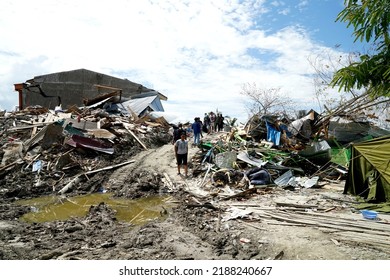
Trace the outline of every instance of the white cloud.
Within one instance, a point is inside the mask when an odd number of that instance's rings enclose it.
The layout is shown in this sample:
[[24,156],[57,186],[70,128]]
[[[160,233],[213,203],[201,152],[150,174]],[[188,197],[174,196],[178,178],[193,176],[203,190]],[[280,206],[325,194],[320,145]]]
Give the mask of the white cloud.
[[[176,111],[191,120],[196,116],[203,116],[204,112],[218,109],[224,113],[245,120],[247,116],[240,92],[242,83],[253,82],[269,87],[281,87],[283,92],[291,94],[298,99],[311,98],[314,93],[310,76],[313,72],[306,59],[312,52],[321,52],[322,47],[313,42],[303,27],[291,26],[270,35],[263,30],[255,30],[255,24],[258,17],[268,12],[264,5],[265,0],[195,1],[168,0],[130,1],[122,0],[108,1],[76,0],[58,1],[42,0],[28,1],[14,0],[3,3],[0,13],[0,77],[2,81],[0,88],[0,107],[11,109],[17,102],[17,94],[13,90],[13,84],[24,81],[37,75],[82,68],[126,78],[132,81],[149,85],[168,96],[168,101],[164,103],[166,110]],[[256,51],[260,56],[253,56],[249,50]],[[280,1],[274,1],[273,5],[285,5]]]
[[290,14],[290,8],[285,8],[283,9],[278,11],[278,14],[286,15]]
[[297,4],[299,5],[297,5],[300,10],[302,10],[306,8],[307,8],[308,4],[309,6],[309,1],[307,0],[302,0]]

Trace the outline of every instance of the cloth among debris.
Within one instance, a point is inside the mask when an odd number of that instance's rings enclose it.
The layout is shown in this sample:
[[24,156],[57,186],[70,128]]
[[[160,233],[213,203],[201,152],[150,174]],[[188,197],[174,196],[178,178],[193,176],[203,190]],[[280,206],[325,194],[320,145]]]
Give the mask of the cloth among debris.
[[264,169],[260,167],[256,167],[246,172],[246,175],[249,179],[251,184],[254,185],[266,185],[271,183],[271,177],[267,170]]
[[267,121],[266,120],[267,134],[267,141],[271,141],[272,142],[277,146],[279,146],[280,142],[281,134],[282,133],[275,128]]

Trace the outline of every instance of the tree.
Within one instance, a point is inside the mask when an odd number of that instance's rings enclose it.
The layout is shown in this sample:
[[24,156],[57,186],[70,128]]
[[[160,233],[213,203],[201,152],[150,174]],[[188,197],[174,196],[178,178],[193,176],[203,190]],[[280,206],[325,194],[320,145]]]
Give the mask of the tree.
[[388,119],[388,112],[389,102],[388,97],[382,96],[371,97],[366,88],[364,88],[358,91],[353,88],[346,92],[340,93],[338,94],[329,92],[331,88],[330,84],[334,73],[339,69],[355,61],[358,54],[352,53],[336,56],[330,51],[327,53],[322,53],[319,55],[307,58],[309,62],[315,71],[316,75],[313,75],[316,94],[317,99],[319,103],[319,108],[324,107],[325,111],[318,120],[327,119],[335,115],[357,115],[361,113],[371,116],[373,118],[377,118],[379,117],[380,121]]
[[281,111],[286,112],[286,110],[290,109],[292,102],[290,98],[286,96],[281,94],[280,88],[273,88],[263,89],[257,87],[256,83],[245,83],[242,86],[241,94],[250,98],[246,103],[247,108],[250,114],[253,115],[257,114],[264,115],[271,113],[276,113],[277,111]]
[[[319,107],[322,111],[324,106],[328,110],[339,106],[351,98],[353,98],[360,94],[355,89],[351,89],[347,92],[339,93],[335,92],[330,85],[335,72],[339,69],[348,65],[355,61],[358,54],[354,53],[344,54],[340,53],[336,53],[332,50],[328,50],[328,51],[308,57],[308,61],[314,70],[313,80],[315,89],[315,92]],[[336,50],[340,46],[335,46]]]
[[360,61],[353,62],[349,65],[338,70],[333,77],[331,84],[332,87],[338,86],[340,90],[349,91],[354,88],[360,89],[367,88],[369,94],[374,97],[381,96],[387,97],[390,96],[390,36],[389,32],[390,22],[390,0],[344,0],[345,7],[337,16],[336,21],[340,21],[347,22],[347,27],[352,26],[354,29],[355,42],[359,40],[373,43],[374,54],[365,54],[360,56]]

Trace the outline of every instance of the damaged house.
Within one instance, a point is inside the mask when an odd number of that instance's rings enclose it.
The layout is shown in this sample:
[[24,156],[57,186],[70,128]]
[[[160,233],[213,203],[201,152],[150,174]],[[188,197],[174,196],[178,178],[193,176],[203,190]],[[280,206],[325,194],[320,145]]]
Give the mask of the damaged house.
[[[74,70],[61,72],[37,76],[22,83],[14,84],[15,91],[19,93],[19,111],[27,107],[37,105],[48,108],[54,108],[60,106],[64,109],[73,106],[92,106],[104,103],[105,106],[110,106],[118,103],[127,102],[125,106],[122,106],[122,111],[129,108],[141,115],[147,111],[164,111],[161,100],[167,100],[166,96],[152,89],[147,88],[142,85],[131,81],[99,73],[85,69]],[[128,101],[136,98],[136,101]],[[135,109],[131,108],[134,104]]]

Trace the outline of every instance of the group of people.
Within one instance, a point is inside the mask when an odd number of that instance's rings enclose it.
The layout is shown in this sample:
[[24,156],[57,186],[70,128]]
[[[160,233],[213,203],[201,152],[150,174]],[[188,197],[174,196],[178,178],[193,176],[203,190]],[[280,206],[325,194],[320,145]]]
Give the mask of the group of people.
[[[221,113],[210,112],[208,115],[206,112],[202,123],[200,117],[195,117],[193,122],[190,128],[193,133],[194,140],[193,145],[200,145],[200,138],[203,137],[202,132],[210,134],[223,130],[223,124],[224,118]],[[182,124],[180,124],[174,128],[172,144],[174,145],[174,149],[177,162],[177,167],[178,175],[181,175],[181,166],[185,167],[184,168],[185,176],[188,177],[188,146],[187,133],[186,129],[184,129]]]
[[223,130],[224,122],[224,118],[222,115],[222,113],[219,113],[215,114],[215,113],[211,111],[210,113],[206,113],[204,114],[203,123],[203,130],[204,132],[209,133],[218,132]]

